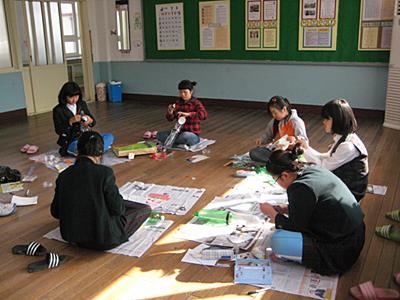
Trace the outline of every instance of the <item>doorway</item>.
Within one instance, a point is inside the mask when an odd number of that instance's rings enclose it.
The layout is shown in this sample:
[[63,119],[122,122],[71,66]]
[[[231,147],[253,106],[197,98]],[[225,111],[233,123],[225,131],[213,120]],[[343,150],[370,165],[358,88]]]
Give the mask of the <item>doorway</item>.
[[[85,35],[81,33],[83,28],[80,15],[85,3],[81,1],[55,0],[18,0],[14,2],[15,18],[17,33],[19,65],[23,76],[28,116],[49,111],[58,103],[58,91],[66,81],[76,81],[81,87],[84,95],[89,99],[93,92],[89,85],[93,81],[91,72],[86,71],[91,70],[91,59],[85,59],[84,55],[92,51],[82,51],[83,39]],[[90,66],[85,68],[84,64],[89,62]]]

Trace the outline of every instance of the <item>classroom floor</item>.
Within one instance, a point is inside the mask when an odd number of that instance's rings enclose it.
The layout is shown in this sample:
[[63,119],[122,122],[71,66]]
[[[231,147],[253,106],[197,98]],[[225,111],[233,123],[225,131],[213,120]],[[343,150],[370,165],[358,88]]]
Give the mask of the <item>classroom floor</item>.
[[[50,216],[49,209],[55,187],[43,187],[44,182],[55,182],[57,173],[37,163],[34,172],[39,178],[34,182],[24,186],[30,190],[30,194],[39,196],[38,205],[18,208],[15,215],[0,218],[0,299],[208,299],[299,299],[303,297],[269,291],[252,296],[245,295],[255,287],[244,285],[234,285],[232,268],[212,268],[180,262],[187,249],[195,247],[198,243],[174,239],[173,234],[180,225],[190,221],[193,212],[199,210],[216,196],[220,196],[241,180],[233,176],[236,169],[223,166],[232,154],[240,154],[249,150],[269,119],[265,111],[239,108],[208,107],[209,119],[203,123],[203,137],[217,140],[216,144],[209,147],[208,159],[196,164],[190,164],[184,159],[194,154],[186,152],[176,152],[173,157],[162,161],[152,160],[145,156],[136,158],[131,162],[113,166],[119,187],[126,182],[135,180],[150,183],[206,188],[205,193],[189,214],[182,216],[165,215],[167,219],[175,220],[174,225],[140,259],[126,256],[80,249],[55,241],[42,238],[44,234],[58,226],[57,221]],[[400,269],[400,249],[396,243],[378,237],[373,233],[375,226],[394,223],[384,218],[385,212],[400,208],[400,131],[383,128],[381,119],[359,118],[359,134],[369,151],[370,183],[388,186],[386,196],[368,194],[362,201],[367,229],[365,245],[360,258],[353,268],[340,278],[336,299],[351,299],[349,292],[350,287],[362,282],[372,280],[376,286],[400,289],[393,281],[392,274]],[[140,141],[144,131],[169,129],[172,125],[164,119],[165,105],[126,102],[121,104],[95,103],[89,105],[97,120],[96,129],[101,132],[113,132],[117,143],[124,144]],[[25,143],[40,145],[40,154],[56,148],[51,112],[30,117],[26,121],[11,122],[0,126],[0,165],[8,165],[25,173],[34,163],[18,151]],[[26,272],[27,264],[41,259],[33,257],[12,255],[11,248],[17,244],[24,244],[32,240],[37,240],[53,251],[72,256],[72,260],[57,269],[30,274]],[[326,150],[331,140],[323,131],[319,115],[300,113],[306,124],[311,145],[320,150]]]

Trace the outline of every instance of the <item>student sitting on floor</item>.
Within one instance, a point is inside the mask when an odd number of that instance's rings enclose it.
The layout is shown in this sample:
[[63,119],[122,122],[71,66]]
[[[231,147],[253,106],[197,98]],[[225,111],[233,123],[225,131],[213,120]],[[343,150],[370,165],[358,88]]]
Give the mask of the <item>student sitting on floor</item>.
[[364,197],[368,183],[368,153],[366,148],[356,133],[357,127],[357,123],[352,109],[346,100],[342,99],[337,99],[329,102],[323,106],[321,114],[323,121],[323,126],[326,133],[332,134],[333,138],[333,144],[327,153],[320,153],[309,146],[307,141],[301,139],[301,143],[305,151],[304,155],[307,161],[315,163],[331,171],[341,179],[348,187],[358,201]]
[[280,207],[275,207],[267,203],[260,204],[260,208],[263,213],[270,217],[271,221],[275,223],[276,231],[271,238],[271,247],[275,256],[297,262],[323,275],[341,274],[350,269],[358,258],[364,244],[365,234],[364,215],[357,201],[344,183],[336,176],[326,169],[315,166],[308,166],[302,162],[298,161],[298,156],[303,152],[298,143],[291,151],[275,150],[266,164],[267,170],[281,187],[287,189],[288,205]]
[[[59,92],[58,99],[58,104],[53,109],[53,119],[55,130],[59,136],[57,143],[60,147],[59,152],[61,156],[66,156],[69,154],[76,155],[77,141],[82,132],[90,130],[96,123],[95,119],[88,109],[86,102],[82,100],[82,93],[78,84],[74,82],[68,82],[64,84]],[[107,151],[112,145],[114,138],[111,133],[102,134],[104,141],[104,151]]]
[[[199,123],[207,118],[208,114],[201,101],[194,97],[194,87],[196,82],[188,80],[182,80],[178,86],[180,98],[176,103],[169,105],[167,110],[166,117],[168,121],[176,120],[183,116],[187,119],[175,141],[175,145],[183,144],[188,146],[192,146],[199,143],[201,130]],[[170,133],[170,131],[161,131],[163,132],[158,132],[156,138],[164,144]]]
[[104,148],[102,136],[93,130],[82,134],[78,142],[78,156],[75,163],[60,174],[57,179],[54,198],[51,207],[51,215],[59,220],[61,234],[63,239],[73,244],[81,247],[99,250],[107,250],[115,247],[127,241],[130,236],[135,232],[150,215],[151,209],[148,205],[123,200],[115,181],[115,177],[112,169],[100,164]]
[[307,139],[306,131],[304,121],[297,115],[297,111],[291,108],[290,102],[285,98],[281,96],[273,96],[269,101],[267,105],[267,111],[272,116],[272,120],[268,124],[266,129],[262,136],[256,140],[257,148],[252,149],[249,153],[250,157],[253,161],[265,163],[268,159],[275,147],[274,143],[282,137],[286,135],[294,141],[296,137],[303,137]]

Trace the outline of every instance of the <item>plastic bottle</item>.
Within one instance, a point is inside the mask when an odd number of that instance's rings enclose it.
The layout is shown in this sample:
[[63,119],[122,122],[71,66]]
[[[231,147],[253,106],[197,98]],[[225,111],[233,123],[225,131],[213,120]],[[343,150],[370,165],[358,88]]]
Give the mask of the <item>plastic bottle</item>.
[[164,220],[164,216],[163,216],[159,213],[152,212],[148,218],[146,222],[146,225],[153,225],[157,224],[160,220]]
[[186,118],[182,116],[177,121],[174,127],[167,138],[164,143],[164,147],[165,149],[172,148],[173,145],[180,132],[183,125],[186,121]]
[[194,215],[200,219],[202,219],[210,223],[221,224],[228,224],[230,217],[231,213],[229,211],[221,210],[214,210],[204,209],[194,213]]
[[263,221],[261,218],[255,215],[243,213],[233,212],[235,213],[231,213],[229,217],[228,224],[231,224],[239,226],[253,227],[257,227],[261,225]]

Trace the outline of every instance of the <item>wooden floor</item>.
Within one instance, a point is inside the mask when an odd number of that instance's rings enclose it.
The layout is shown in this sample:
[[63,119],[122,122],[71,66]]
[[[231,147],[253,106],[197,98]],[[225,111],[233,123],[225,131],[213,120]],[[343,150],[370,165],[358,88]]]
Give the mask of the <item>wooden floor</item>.
[[[55,187],[43,187],[43,182],[48,181],[54,184],[57,174],[41,164],[36,164],[35,173],[39,177],[34,183],[25,184],[31,194],[39,196],[39,202],[36,206],[19,207],[15,215],[0,218],[0,299],[213,299],[253,299],[245,294],[255,288],[247,285],[233,285],[233,269],[207,267],[187,264],[180,262],[187,249],[195,247],[196,243],[174,239],[173,235],[179,226],[190,220],[193,212],[200,209],[216,196],[221,195],[241,180],[233,176],[235,169],[222,166],[231,155],[243,153],[249,150],[267,122],[266,111],[236,108],[208,107],[209,119],[203,123],[203,137],[217,139],[217,144],[210,146],[209,159],[197,164],[189,164],[185,160],[191,153],[180,152],[163,161],[152,160],[147,157],[138,157],[131,162],[114,166],[118,185],[134,180],[151,183],[206,188],[206,192],[190,213],[184,216],[165,216],[175,221],[174,226],[139,259],[130,257],[80,249],[59,242],[43,239],[43,235],[57,226],[57,221],[50,216],[49,209]],[[372,280],[376,286],[400,289],[392,280],[392,274],[400,269],[400,252],[398,244],[376,237],[373,232],[375,226],[392,223],[384,217],[385,212],[400,208],[400,132],[382,127],[382,120],[370,119],[359,119],[359,133],[369,152],[370,183],[389,186],[386,196],[367,194],[362,203],[367,229],[366,243],[359,260],[351,270],[340,278],[337,299],[350,299],[349,288],[357,283]],[[97,131],[112,132],[120,144],[140,141],[145,130],[169,129],[171,125],[164,118],[165,107],[161,105],[146,105],[129,102],[121,104],[95,103],[90,106],[97,119]],[[38,144],[42,153],[56,148],[56,136],[53,129],[51,112],[32,117],[26,121],[12,122],[0,126],[0,165],[7,165],[25,172],[34,164],[26,155],[19,153],[19,148],[26,143]],[[26,266],[39,258],[14,255],[10,252],[13,245],[26,243],[37,239],[54,252],[73,256],[72,260],[58,269],[31,274],[26,272]],[[306,123],[311,145],[325,151],[331,139],[323,133],[319,115],[300,113]],[[299,299],[303,297],[268,291],[255,297],[265,299]]]

